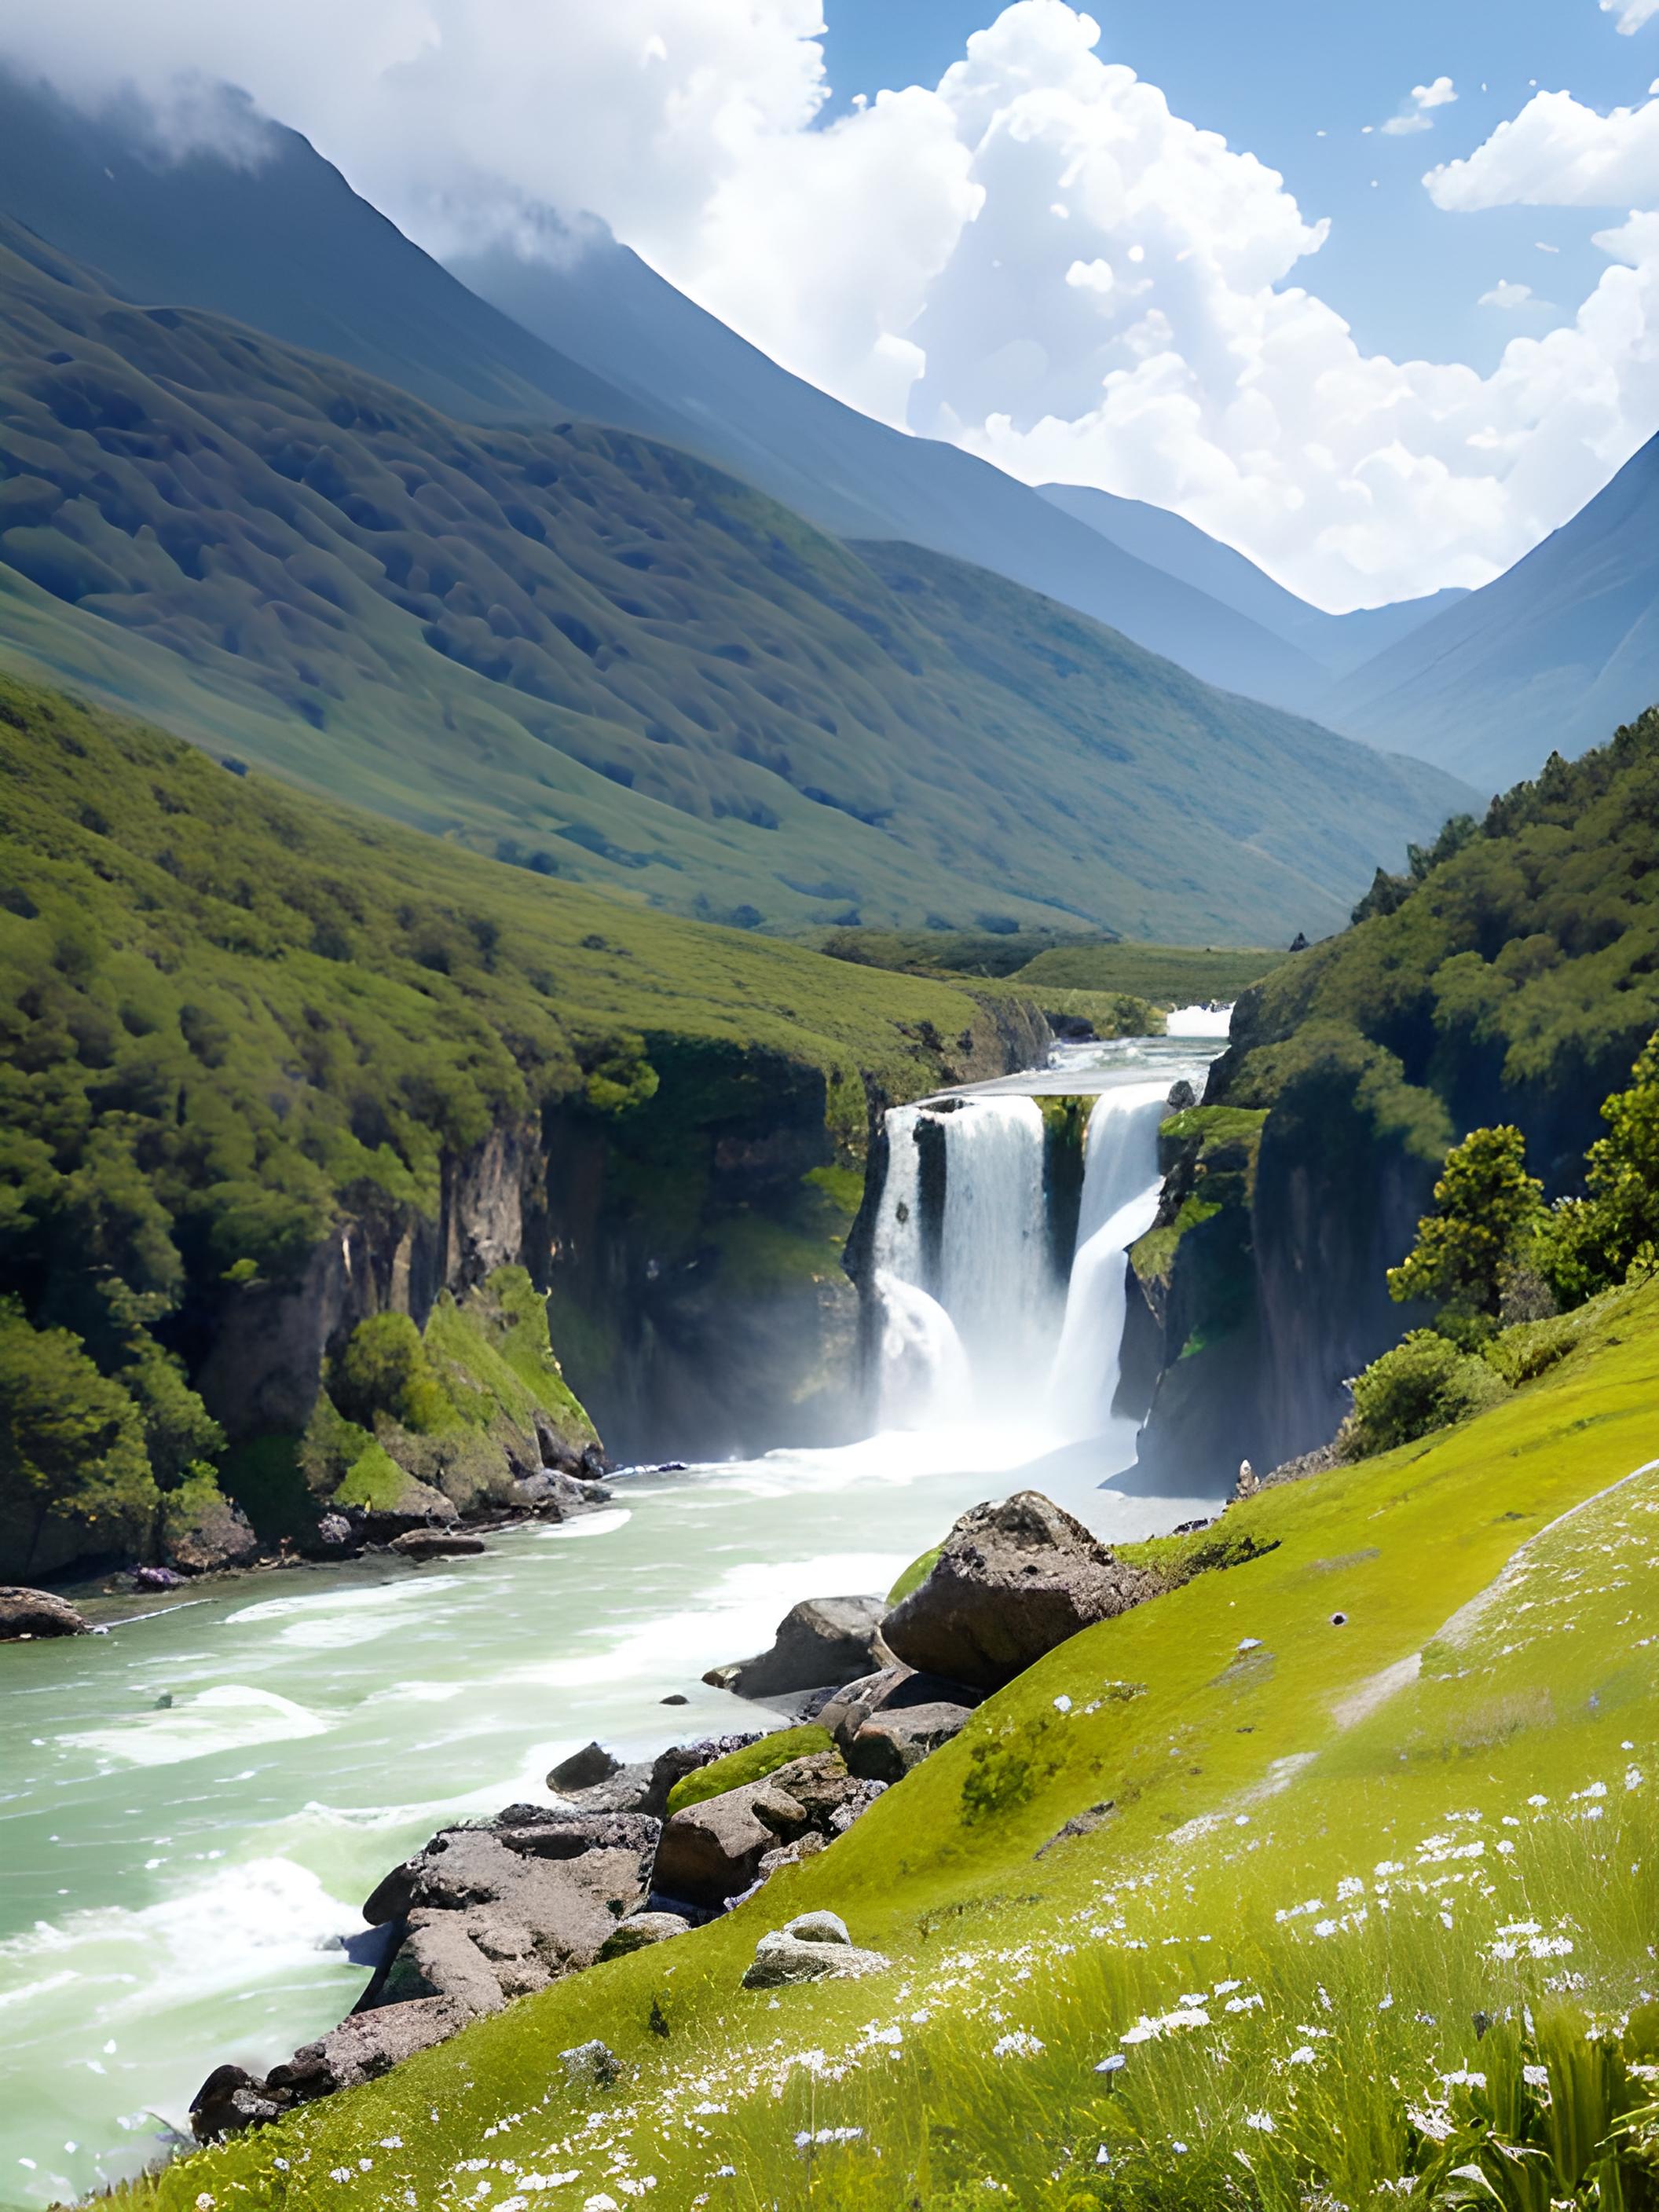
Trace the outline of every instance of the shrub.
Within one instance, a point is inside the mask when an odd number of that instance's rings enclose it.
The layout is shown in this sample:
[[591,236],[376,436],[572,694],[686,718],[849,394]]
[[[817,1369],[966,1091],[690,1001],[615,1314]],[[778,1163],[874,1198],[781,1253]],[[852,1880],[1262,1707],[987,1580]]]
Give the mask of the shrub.
[[1486,1409],[1508,1395],[1505,1382],[1482,1358],[1462,1352],[1446,1338],[1431,1330],[1416,1330],[1367,1368],[1353,1385],[1354,1412],[1346,1438],[1358,1457],[1389,1450]]
[[420,1334],[408,1315],[386,1311],[360,1322],[331,1370],[330,1392],[345,1420],[371,1429],[378,1414],[386,1414],[416,1434],[430,1434],[453,1418],[453,1407],[430,1368]]

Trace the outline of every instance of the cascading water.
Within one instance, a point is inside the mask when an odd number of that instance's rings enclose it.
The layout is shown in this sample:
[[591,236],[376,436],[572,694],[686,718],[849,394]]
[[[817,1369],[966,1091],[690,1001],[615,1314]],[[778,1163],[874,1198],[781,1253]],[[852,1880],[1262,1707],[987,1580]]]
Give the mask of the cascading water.
[[[1076,1240],[1068,1273],[1057,1273],[1050,1244],[1043,1115],[1034,1097],[1015,1093],[969,1095],[888,1114],[888,1166],[874,1236],[875,1287],[882,1304],[880,1424],[884,1429],[933,1432],[992,1429],[1018,1441],[1026,1460],[1067,1444],[1098,1443],[1097,1480],[1133,1462],[1135,1426],[1114,1416],[1127,1304],[1127,1249],[1152,1224],[1158,1200],[1157,1135],[1174,1078],[1198,1073],[1202,1060],[1103,1088],[1089,1114]],[[928,1146],[939,1147],[934,1173],[922,1164]]]

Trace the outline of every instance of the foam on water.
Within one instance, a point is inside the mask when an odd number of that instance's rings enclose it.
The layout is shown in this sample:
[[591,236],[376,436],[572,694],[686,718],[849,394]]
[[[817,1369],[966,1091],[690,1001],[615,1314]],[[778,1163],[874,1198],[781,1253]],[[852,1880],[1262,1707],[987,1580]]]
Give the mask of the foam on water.
[[112,1727],[64,1734],[58,1740],[63,1745],[141,1766],[169,1765],[246,1747],[252,1743],[274,1743],[325,1734],[331,1721],[276,1692],[242,1684],[227,1684],[204,1689],[167,1709],[137,1714]]

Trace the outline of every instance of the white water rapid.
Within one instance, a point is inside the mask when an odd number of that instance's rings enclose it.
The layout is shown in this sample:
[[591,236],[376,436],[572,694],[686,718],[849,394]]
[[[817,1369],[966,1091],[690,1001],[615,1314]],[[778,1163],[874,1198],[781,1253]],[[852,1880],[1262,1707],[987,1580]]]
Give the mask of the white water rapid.
[[[618,1476],[611,1509],[569,1523],[492,1534],[486,1556],[416,1571],[392,1558],[208,1582],[137,1618],[103,1607],[108,1634],[0,1652],[0,2208],[44,2208],[137,2172],[212,2067],[228,2058],[260,2071],[339,2021],[363,1987],[337,1939],[361,1928],[360,1900],[440,1825],[541,1794],[548,1765],[594,1736],[633,1759],[679,1739],[770,1723],[775,1716],[704,1686],[703,1669],[764,1647],[786,1609],[805,1595],[883,1590],[970,1504],[1027,1486],[1043,1489],[1109,1539],[1144,1537],[1211,1508],[1211,1501],[1141,1495],[1109,1480],[1133,1461],[1133,1425],[1111,1418],[1123,1323],[1125,1247],[1152,1217],[1157,1124],[1173,1081],[1200,1079],[1211,1046],[1146,1040],[1057,1049],[1054,1065],[941,1115],[924,1107],[896,1113],[877,1242],[884,1382],[880,1432],[841,1449],[781,1449],[746,1462]],[[1095,1091],[1070,1282],[1054,1263],[1045,1212],[1042,1095]],[[926,1254],[922,1164],[914,1132],[931,1117],[943,1147],[944,1205]]]

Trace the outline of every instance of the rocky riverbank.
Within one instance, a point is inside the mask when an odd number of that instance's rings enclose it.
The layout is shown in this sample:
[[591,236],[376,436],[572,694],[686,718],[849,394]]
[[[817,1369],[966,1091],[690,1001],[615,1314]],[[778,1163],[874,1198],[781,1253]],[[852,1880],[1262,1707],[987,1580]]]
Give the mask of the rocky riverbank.
[[[708,1678],[768,1705],[793,1724],[671,1745],[652,1759],[627,1765],[595,1742],[548,1773],[548,1802],[510,1804],[490,1820],[447,1826],[375,1886],[363,1905],[364,1931],[344,1944],[368,1981],[343,2023],[259,2078],[238,2066],[215,2069],[193,2100],[192,2124],[203,2140],[269,2121],[296,2106],[365,2081],[506,2004],[635,1949],[674,1939],[753,1897],[781,1869],[830,1849],[878,1797],[970,1723],[983,1698],[1079,1630],[1153,1598],[1189,1576],[1250,1553],[1206,1537],[1154,1567],[1127,1561],[1045,1497],[1024,1492],[963,1515],[916,1584],[896,1605],[870,1597],[816,1598],[791,1608],[766,1653],[713,1670]],[[761,1972],[853,1972],[857,1964],[788,1948],[820,1940],[784,1934]]]

